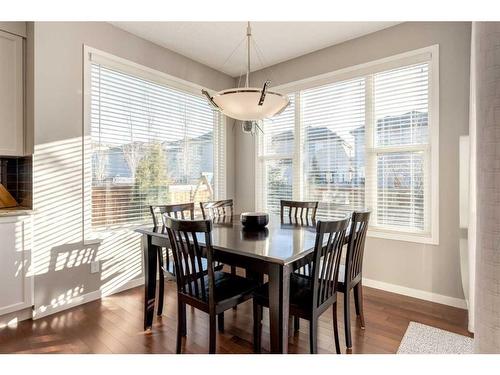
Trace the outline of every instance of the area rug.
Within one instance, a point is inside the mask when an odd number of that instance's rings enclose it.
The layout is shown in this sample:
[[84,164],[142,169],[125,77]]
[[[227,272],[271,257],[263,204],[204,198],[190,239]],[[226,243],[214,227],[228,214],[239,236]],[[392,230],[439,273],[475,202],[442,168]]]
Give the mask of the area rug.
[[473,354],[473,339],[468,337],[443,330],[426,325],[414,322],[410,322],[405,334],[398,349],[397,354]]

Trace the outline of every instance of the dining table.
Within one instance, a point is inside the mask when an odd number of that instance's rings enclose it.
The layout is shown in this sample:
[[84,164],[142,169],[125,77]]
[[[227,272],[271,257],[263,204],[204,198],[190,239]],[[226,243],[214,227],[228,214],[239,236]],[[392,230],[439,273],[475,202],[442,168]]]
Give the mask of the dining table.
[[[222,220],[214,220],[212,235],[213,259],[224,264],[245,269],[247,277],[262,278],[264,274],[267,275],[269,286],[270,353],[287,353],[288,347],[290,274],[296,270],[311,262],[313,255],[316,237],[316,229],[315,222],[283,223],[278,215],[270,215],[268,225],[262,229],[256,230],[246,229],[241,225],[239,214]],[[143,236],[144,271],[145,277],[144,291],[145,295],[144,304],[144,330],[152,328],[156,298],[156,286],[158,271],[158,249],[171,247],[164,226],[142,226],[134,230]],[[204,236],[199,236],[198,240],[202,248],[205,240]]]

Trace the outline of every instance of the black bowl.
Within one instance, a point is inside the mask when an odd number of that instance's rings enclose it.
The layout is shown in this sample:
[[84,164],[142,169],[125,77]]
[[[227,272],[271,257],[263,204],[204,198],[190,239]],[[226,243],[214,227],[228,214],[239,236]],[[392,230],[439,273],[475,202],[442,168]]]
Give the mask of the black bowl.
[[262,229],[268,224],[269,220],[269,216],[267,213],[257,212],[247,212],[241,214],[240,219],[243,226],[247,229]]

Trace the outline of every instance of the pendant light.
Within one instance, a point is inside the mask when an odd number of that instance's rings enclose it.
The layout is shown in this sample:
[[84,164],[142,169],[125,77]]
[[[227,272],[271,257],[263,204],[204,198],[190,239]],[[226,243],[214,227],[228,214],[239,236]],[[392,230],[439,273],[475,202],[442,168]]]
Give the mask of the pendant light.
[[275,116],[283,111],[289,104],[288,96],[269,90],[270,81],[266,80],[262,88],[249,87],[250,63],[251,32],[250,21],[247,24],[247,59],[245,87],[227,89],[216,93],[212,96],[206,90],[202,90],[203,95],[205,95],[212,106],[227,116],[237,120],[254,122]]

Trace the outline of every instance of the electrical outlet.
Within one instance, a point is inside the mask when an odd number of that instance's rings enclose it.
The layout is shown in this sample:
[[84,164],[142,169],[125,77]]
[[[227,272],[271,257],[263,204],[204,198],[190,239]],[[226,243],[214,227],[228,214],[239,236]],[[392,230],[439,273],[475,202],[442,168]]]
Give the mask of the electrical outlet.
[[90,272],[93,273],[99,273],[100,271],[100,262],[98,261],[93,261],[95,262],[91,262],[90,266],[91,266]]

